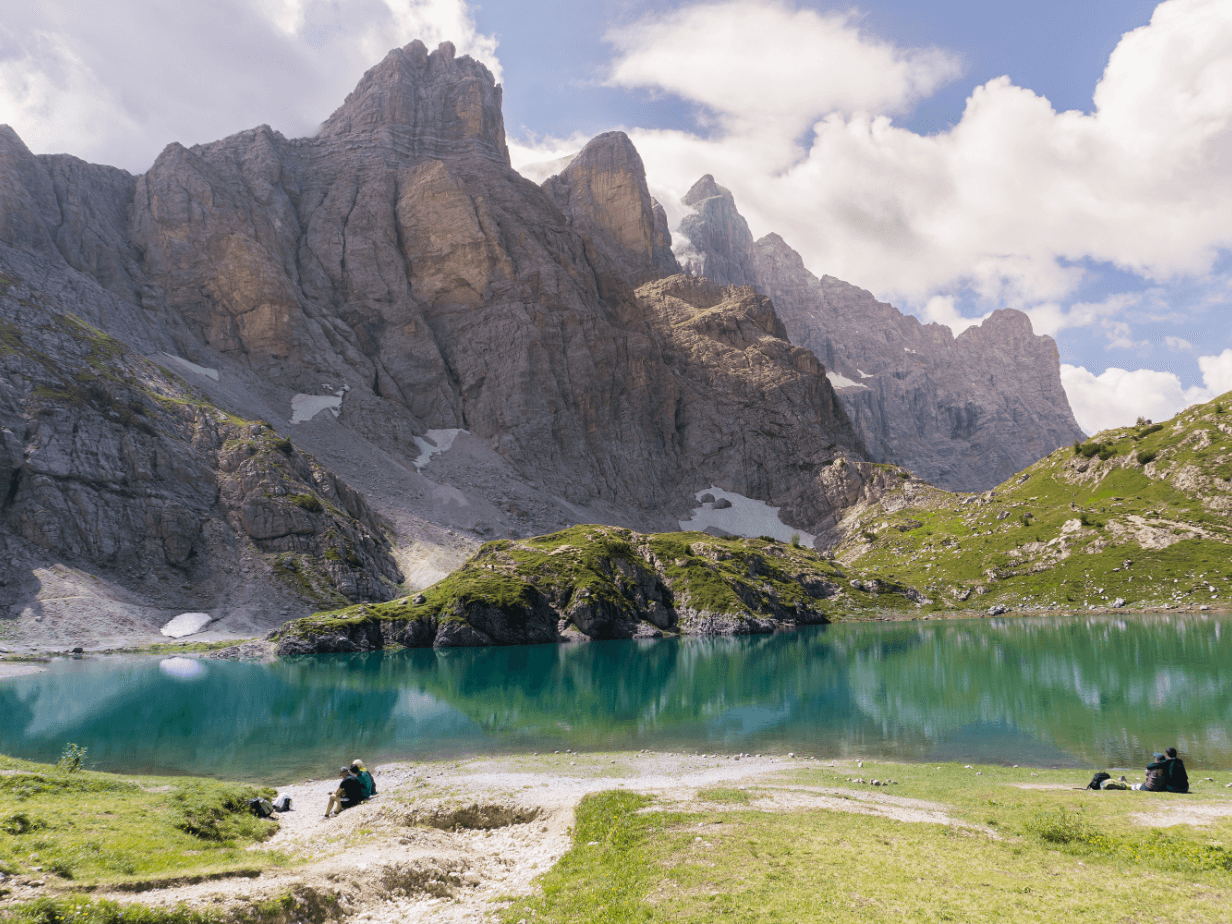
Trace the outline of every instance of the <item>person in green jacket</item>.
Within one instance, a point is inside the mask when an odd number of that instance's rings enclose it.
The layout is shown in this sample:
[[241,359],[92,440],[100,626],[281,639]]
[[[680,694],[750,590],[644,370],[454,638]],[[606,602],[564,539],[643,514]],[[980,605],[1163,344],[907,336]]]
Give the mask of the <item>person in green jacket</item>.
[[362,800],[366,801],[377,792],[374,779],[372,775],[366,768],[360,759],[355,759],[351,765],[351,771],[359,780],[363,788],[363,793]]

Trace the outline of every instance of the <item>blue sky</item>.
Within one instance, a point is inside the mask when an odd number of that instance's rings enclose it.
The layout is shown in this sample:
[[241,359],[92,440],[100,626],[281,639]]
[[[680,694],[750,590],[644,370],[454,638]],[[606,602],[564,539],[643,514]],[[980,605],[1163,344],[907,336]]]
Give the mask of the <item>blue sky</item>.
[[802,253],[810,269],[849,280],[927,321],[948,324],[956,333],[998,307],[1019,307],[1059,343],[1065,385],[1079,419],[1087,430],[1170,413],[1232,387],[1232,0],[1093,0],[1023,4],[878,0],[849,4],[732,0],[698,3],[417,0],[218,0],[204,6],[153,0],[46,0],[9,10],[0,25],[0,114],[36,152],[64,151],[141,172],[170,140],[195,144],[266,122],[289,135],[307,134],[388,49],[420,37],[431,47],[445,38],[489,65],[505,87],[505,119],[516,166],[533,176],[536,164],[570,153],[599,131],[625,129],[643,154],[652,191],[679,220],[679,196],[704,172],[731,188],[757,236],[775,230]]

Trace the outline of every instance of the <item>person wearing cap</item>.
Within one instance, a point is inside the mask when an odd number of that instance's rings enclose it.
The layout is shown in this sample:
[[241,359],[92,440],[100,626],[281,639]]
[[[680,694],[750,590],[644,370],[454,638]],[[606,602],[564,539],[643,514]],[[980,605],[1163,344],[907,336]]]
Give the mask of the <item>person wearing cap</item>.
[[376,788],[374,778],[364,765],[361,760],[355,759],[350,766],[350,772],[356,776],[360,782],[363,788],[363,792],[362,799],[365,801],[372,796],[376,794]]
[[364,788],[358,777],[354,775],[348,767],[342,767],[339,772],[340,784],[330,797],[324,817],[330,817],[331,813],[338,812],[356,805],[364,799]]
[[1146,766],[1146,776],[1144,782],[1133,784],[1132,789],[1136,791],[1159,792],[1167,791],[1166,771],[1168,766],[1164,753],[1154,753],[1152,762]]

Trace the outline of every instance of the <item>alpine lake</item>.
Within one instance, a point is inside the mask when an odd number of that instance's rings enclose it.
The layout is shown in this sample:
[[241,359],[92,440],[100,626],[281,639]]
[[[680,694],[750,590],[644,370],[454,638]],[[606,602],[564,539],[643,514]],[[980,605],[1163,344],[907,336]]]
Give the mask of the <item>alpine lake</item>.
[[322,655],[255,664],[193,657],[107,656],[55,660],[42,672],[0,681],[0,753],[54,763],[70,742],[87,748],[90,769],[189,774],[272,783],[332,775],[334,767],[357,756],[370,763],[563,750],[784,754],[1083,768],[1141,768],[1154,752],[1174,743],[1191,768],[1232,769],[1232,615],[1175,614],[1023,617],[951,621],[845,623],[771,635]]

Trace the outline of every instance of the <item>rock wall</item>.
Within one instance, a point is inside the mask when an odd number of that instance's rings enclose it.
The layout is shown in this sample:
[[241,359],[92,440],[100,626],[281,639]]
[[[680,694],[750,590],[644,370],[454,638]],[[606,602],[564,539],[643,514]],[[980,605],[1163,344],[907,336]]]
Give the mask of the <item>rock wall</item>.
[[681,232],[689,241],[682,258],[693,272],[699,270],[719,283],[750,284],[772,299],[792,343],[810,349],[826,366],[841,402],[873,459],[904,465],[931,482],[951,490],[972,491],[991,488],[1058,447],[1082,437],[1060,382],[1059,356],[1053,339],[1035,335],[1025,313],[1003,309],[955,338],[946,326],[922,323],[861,289],[830,276],[816,278],[804,265],[801,256],[774,233],[754,242],[730,192],[706,175],[683,200],[695,210],[682,221]]

